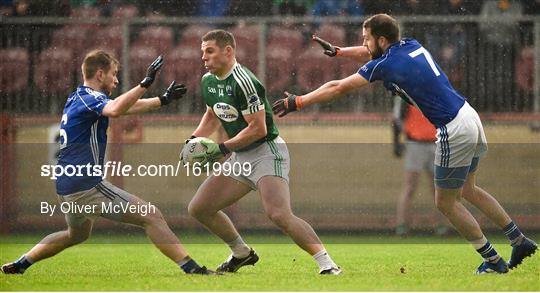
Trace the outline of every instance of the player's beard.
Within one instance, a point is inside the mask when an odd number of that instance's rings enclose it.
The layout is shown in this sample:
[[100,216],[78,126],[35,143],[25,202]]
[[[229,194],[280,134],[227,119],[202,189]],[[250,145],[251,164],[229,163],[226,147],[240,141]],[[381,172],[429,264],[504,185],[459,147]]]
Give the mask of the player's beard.
[[375,43],[375,50],[369,50],[372,57],[372,59],[376,59],[380,58],[383,54],[384,53],[382,48],[377,44],[379,43]]

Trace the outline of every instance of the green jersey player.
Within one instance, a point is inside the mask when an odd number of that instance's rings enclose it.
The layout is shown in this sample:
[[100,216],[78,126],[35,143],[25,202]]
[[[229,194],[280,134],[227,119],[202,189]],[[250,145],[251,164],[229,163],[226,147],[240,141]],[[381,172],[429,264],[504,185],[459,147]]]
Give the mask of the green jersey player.
[[230,154],[229,158],[221,164],[251,164],[251,172],[241,174],[233,173],[228,176],[222,174],[209,176],[200,187],[188,207],[189,213],[231,247],[232,254],[217,270],[223,272],[235,272],[242,266],[255,264],[258,260],[257,254],[243,240],[226,214],[221,210],[236,202],[252,190],[259,190],[265,211],[269,218],[287,234],[303,249],[315,258],[321,274],[338,274],[342,271],[331,259],[312,227],[306,222],[293,214],[291,210],[288,173],[290,164],[288,150],[273,121],[271,109],[265,97],[265,89],[255,76],[247,69],[236,62],[235,53],[236,44],[232,34],[223,30],[215,30],[207,33],[202,39],[202,58],[208,71],[202,78],[201,87],[207,110],[192,137],[208,137],[218,129],[221,124],[230,139],[218,144],[211,141],[202,141],[207,147],[207,151],[202,156],[203,164],[215,162]]
[[273,121],[271,108],[268,102],[265,98],[265,90],[253,73],[241,65],[237,63],[233,67],[232,71],[228,76],[223,79],[209,72],[202,77],[201,84],[202,94],[206,104],[214,113],[220,121],[225,131],[229,137],[234,137],[249,125],[243,115],[248,115],[253,114],[259,111],[264,111],[264,118],[267,131],[266,135],[253,143],[252,148],[267,141],[272,141],[279,136],[279,132]]

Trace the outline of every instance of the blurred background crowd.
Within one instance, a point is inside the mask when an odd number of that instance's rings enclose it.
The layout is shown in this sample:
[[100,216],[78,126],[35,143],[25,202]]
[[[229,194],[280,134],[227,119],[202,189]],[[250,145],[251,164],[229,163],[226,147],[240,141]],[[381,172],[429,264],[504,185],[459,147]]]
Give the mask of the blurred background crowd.
[[361,16],[382,12],[398,15],[432,15],[449,14],[466,15],[486,13],[496,7],[503,11],[512,11],[513,13],[540,14],[540,0],[498,0],[494,1],[486,0],[263,0],[259,1],[247,0],[164,0],[156,1],[134,0],[11,0],[0,0],[0,11],[3,16],[69,16],[72,9],[82,6],[98,7],[101,16],[107,17],[112,16],[115,9],[125,5],[135,5],[143,15],[150,13],[158,13],[169,16],[232,16],[303,15],[326,16]]
[[[445,71],[456,88],[466,95],[474,106],[481,111],[532,111],[534,107],[534,64],[535,24],[535,15],[540,14],[540,0],[224,0],[167,0],[157,1],[97,0],[0,0],[0,108],[15,112],[59,113],[66,95],[81,80],[79,66],[87,51],[94,48],[103,48],[111,51],[125,63],[123,68],[129,68],[129,80],[134,83],[157,54],[164,54],[169,65],[163,75],[164,80],[174,78],[189,84],[192,96],[176,109],[191,113],[198,113],[205,107],[197,96],[199,78],[204,71],[200,57],[200,38],[206,31],[217,27],[229,29],[235,34],[238,44],[237,54],[239,61],[260,77],[271,95],[279,95],[284,89],[291,88],[303,91],[317,87],[325,81],[350,75],[360,66],[344,60],[332,60],[322,54],[320,48],[314,47],[310,39],[313,32],[339,46],[356,45],[362,42],[360,21],[353,19],[381,12],[398,15],[404,30],[403,36],[417,38],[431,52]],[[316,111],[377,112],[391,111],[391,101],[379,98],[385,91],[379,87],[372,87],[361,93],[362,99],[347,99],[317,108]],[[206,21],[188,21],[194,17],[217,17],[222,16],[233,17],[221,23]],[[139,20],[130,24],[128,33],[122,29],[122,23],[126,20]],[[25,20],[27,16],[50,16],[47,20]],[[77,21],[102,16],[102,21],[82,23]],[[261,16],[276,16],[272,22],[261,21]],[[430,15],[438,16],[426,22],[422,17]],[[263,52],[259,42],[262,36],[264,41]],[[261,35],[261,23],[267,25]],[[128,51],[124,46],[124,39],[128,40]],[[334,16],[331,21],[324,20],[326,16]],[[301,16],[315,16],[312,20]]]

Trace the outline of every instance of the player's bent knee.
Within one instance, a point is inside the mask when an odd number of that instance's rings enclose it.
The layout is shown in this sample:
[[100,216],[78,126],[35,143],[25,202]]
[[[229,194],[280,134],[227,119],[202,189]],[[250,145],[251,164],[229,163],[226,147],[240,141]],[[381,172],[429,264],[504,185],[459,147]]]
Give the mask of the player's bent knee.
[[75,232],[70,229],[68,232],[69,237],[70,245],[74,245],[79,244],[85,241],[90,237],[90,233],[82,232]]
[[193,217],[197,219],[203,218],[206,213],[207,215],[207,212],[204,207],[204,206],[197,204],[192,201],[188,206],[188,214]]
[[163,215],[160,210],[156,207],[153,211],[141,216],[143,218],[143,222],[146,224],[152,224],[161,222],[165,222]]
[[450,205],[449,203],[444,201],[445,200],[436,199],[436,201],[435,201],[437,209],[444,214],[450,210]]
[[455,202],[456,201],[454,197],[448,196],[439,192],[438,191],[435,197],[435,204],[438,210],[445,214],[449,212],[453,209]]
[[280,227],[284,227],[288,226],[289,222],[293,218],[293,214],[291,212],[283,211],[268,211],[267,214],[268,218],[275,224]]
[[476,185],[472,184],[465,184],[462,191],[462,196],[467,200],[469,200],[474,197],[476,193],[475,194]]

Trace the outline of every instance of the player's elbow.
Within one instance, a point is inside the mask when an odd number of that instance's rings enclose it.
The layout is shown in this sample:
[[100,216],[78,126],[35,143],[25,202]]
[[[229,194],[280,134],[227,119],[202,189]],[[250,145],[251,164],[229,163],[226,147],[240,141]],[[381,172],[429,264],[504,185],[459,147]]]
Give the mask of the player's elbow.
[[123,114],[117,106],[117,104],[113,102],[109,102],[103,109],[102,114],[103,115],[110,118],[116,118],[122,115]]
[[266,124],[262,124],[262,125],[257,126],[254,131],[254,133],[258,140],[259,139],[265,137],[267,135],[267,131]]
[[266,136],[267,134],[267,128],[265,123],[263,122],[255,122],[250,125],[252,132],[252,134],[257,140],[262,138]]
[[111,118],[116,118],[121,116],[123,114],[119,111],[115,110],[112,110],[108,111],[103,111],[103,115],[108,117]]

